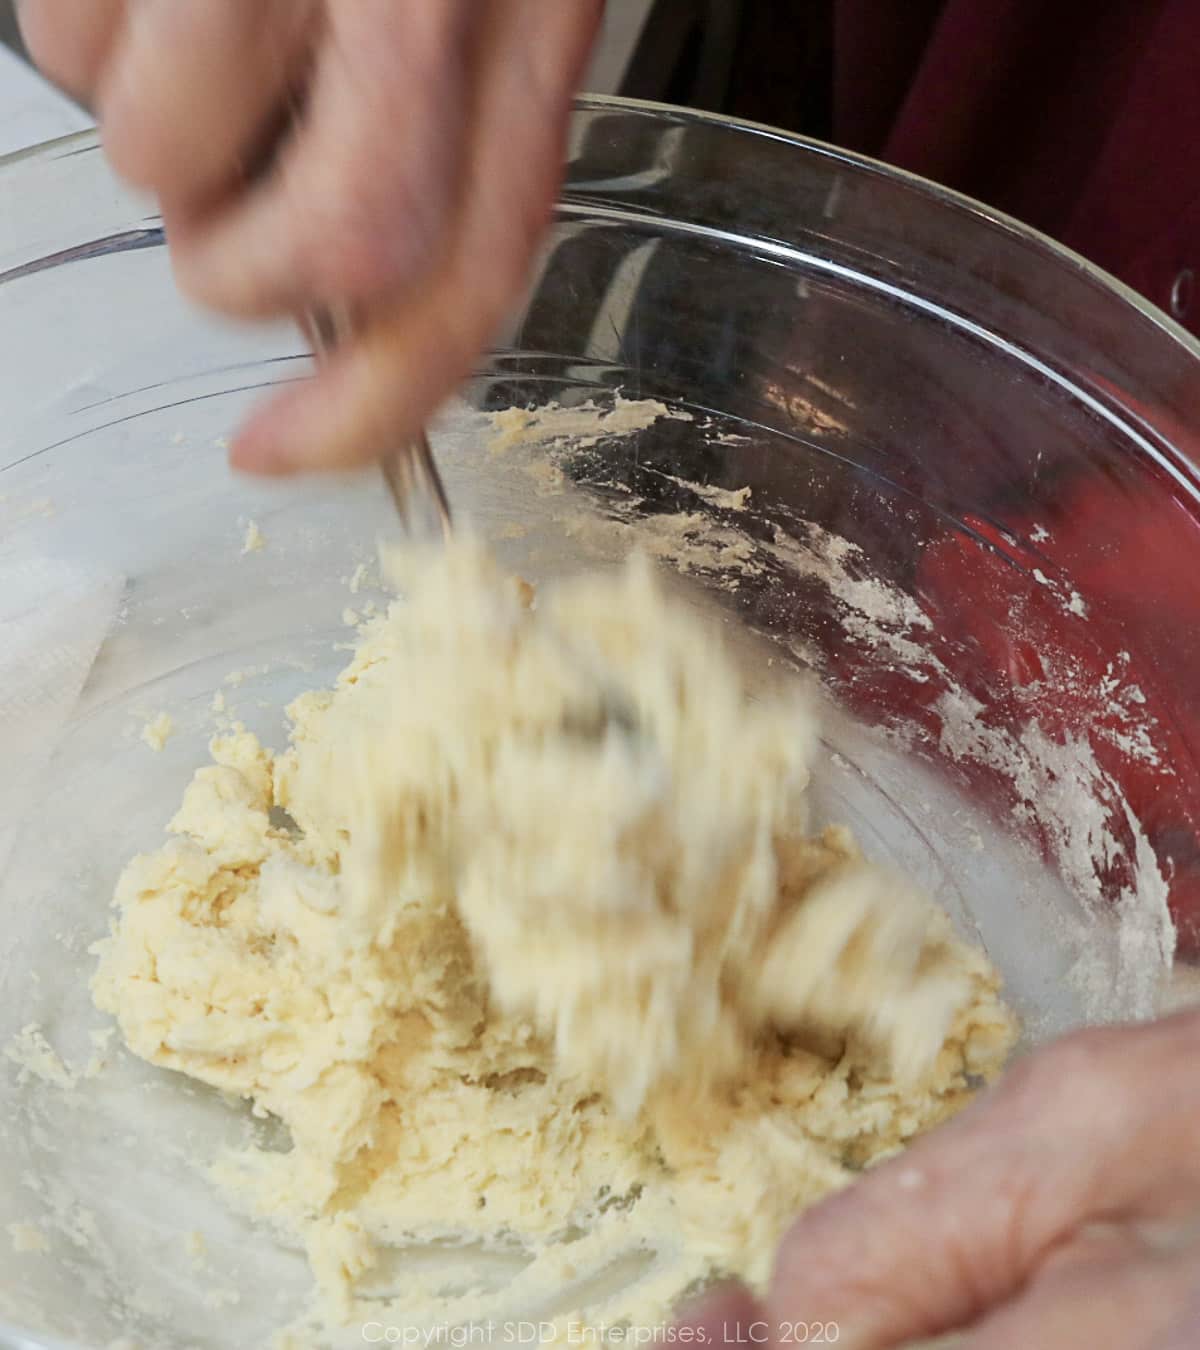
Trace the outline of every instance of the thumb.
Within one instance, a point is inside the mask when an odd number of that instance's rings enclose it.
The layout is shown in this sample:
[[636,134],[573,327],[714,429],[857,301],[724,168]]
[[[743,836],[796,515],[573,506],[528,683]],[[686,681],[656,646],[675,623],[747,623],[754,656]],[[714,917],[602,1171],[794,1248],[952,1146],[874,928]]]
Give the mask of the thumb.
[[1200,1019],[1193,1013],[1148,1027],[1082,1032],[1031,1056],[1010,1072],[1000,1087],[953,1122],[916,1142],[904,1155],[871,1171],[851,1187],[803,1214],[784,1238],[765,1307],[771,1325],[836,1323],[841,1350],[881,1350],[968,1325],[1018,1291],[1049,1250],[1081,1225],[1099,1217],[1135,1215],[1151,1204],[1160,1213],[1195,1202],[1200,1192],[1200,1164],[1192,1158],[1200,1101],[1200,1089],[1181,1087],[1181,1072],[1200,1048]]
[[775,1342],[763,1308],[743,1285],[729,1282],[712,1288],[684,1305],[677,1314],[673,1339],[676,1343],[704,1346],[726,1346],[732,1344],[749,1347],[757,1345],[768,1346]]

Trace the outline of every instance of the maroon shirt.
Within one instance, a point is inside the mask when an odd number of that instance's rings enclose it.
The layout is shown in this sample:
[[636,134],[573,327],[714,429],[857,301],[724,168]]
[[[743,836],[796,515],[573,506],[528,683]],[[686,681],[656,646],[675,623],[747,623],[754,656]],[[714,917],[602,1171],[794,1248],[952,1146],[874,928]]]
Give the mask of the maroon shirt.
[[1101,265],[1200,335],[1200,0],[835,0],[834,33],[833,140],[953,187],[1032,224]]

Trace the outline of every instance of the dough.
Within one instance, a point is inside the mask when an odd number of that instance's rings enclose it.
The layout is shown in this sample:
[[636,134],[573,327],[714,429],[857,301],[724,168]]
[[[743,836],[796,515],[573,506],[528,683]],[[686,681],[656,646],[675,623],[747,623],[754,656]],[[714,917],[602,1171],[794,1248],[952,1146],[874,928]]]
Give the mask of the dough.
[[[681,1291],[721,1271],[762,1284],[787,1219],[967,1102],[977,1081],[997,1073],[1016,1036],[993,970],[920,895],[864,861],[846,830],[809,831],[805,798],[817,737],[809,705],[793,686],[754,691],[711,619],[665,591],[646,563],[565,583],[537,600],[468,538],[442,552],[393,563],[404,597],[363,627],[359,648],[335,687],[294,702],[290,748],[275,757],[244,730],[219,738],[187,791],[164,848],[131,861],[117,887],[114,935],[103,944],[93,992],[139,1056],[250,1100],[288,1127],[293,1148],[226,1157],[217,1171],[233,1198],[304,1239],[322,1296],[293,1344],[320,1343],[320,1322],[445,1323],[511,1308],[514,1314],[660,1323]],[[483,1240],[514,1260],[500,1293],[451,1291],[408,1273],[395,1295],[394,1250],[442,1238]],[[634,1264],[617,1279],[612,1262],[628,1253]]]

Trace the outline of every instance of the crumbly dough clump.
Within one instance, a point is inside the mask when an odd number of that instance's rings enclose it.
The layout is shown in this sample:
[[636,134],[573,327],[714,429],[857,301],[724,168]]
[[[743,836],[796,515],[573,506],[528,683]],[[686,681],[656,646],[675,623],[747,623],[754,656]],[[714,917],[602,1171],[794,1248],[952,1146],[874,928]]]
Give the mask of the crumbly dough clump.
[[[446,1322],[537,1306],[539,1315],[659,1323],[682,1290],[721,1272],[762,1284],[788,1218],[968,1101],[974,1084],[998,1071],[1016,1035],[993,969],[922,897],[863,860],[846,830],[809,831],[805,797],[817,737],[808,705],[791,687],[755,693],[712,622],[664,590],[646,564],[562,584],[537,601],[470,539],[396,567],[405,596],[370,624],[336,688],[294,702],[290,748],[275,757],[245,731],[219,738],[187,791],[164,848],[132,860],[118,884],[115,934],[103,944],[93,992],[138,1055],[245,1098],[286,1125],[293,1148],[231,1155],[217,1169],[232,1195],[305,1241],[323,1299],[309,1321]],[[442,1238],[483,1241],[515,1262],[492,1295],[482,1275],[451,1290],[431,1275],[395,1277],[395,1250]]]

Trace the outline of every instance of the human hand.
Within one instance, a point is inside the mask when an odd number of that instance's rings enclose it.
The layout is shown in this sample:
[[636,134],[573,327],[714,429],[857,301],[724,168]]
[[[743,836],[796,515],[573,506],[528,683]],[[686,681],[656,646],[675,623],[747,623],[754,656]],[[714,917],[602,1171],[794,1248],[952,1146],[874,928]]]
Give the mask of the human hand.
[[683,1317],[697,1341],[719,1346],[741,1333],[743,1345],[837,1344],[840,1350],[882,1350],[953,1330],[966,1332],[963,1350],[1195,1350],[1200,1341],[1200,1014],[1193,1011],[1141,1027],[1084,1031],[1045,1048],[1014,1067],[998,1087],[952,1122],[798,1219],[782,1243],[770,1289],[760,1303],[738,1287],[715,1291]]
[[112,0],[23,0],[18,13],[31,54],[47,74],[95,108],[109,157],[121,176],[158,196],[179,285],[196,300],[230,314],[258,318],[299,314],[313,304],[350,308],[359,336],[338,352],[313,382],[288,390],[254,414],[235,440],[231,459],[242,469],[263,474],[364,463],[411,436],[463,376],[518,297],[558,189],[570,101],[599,21],[601,0]]

